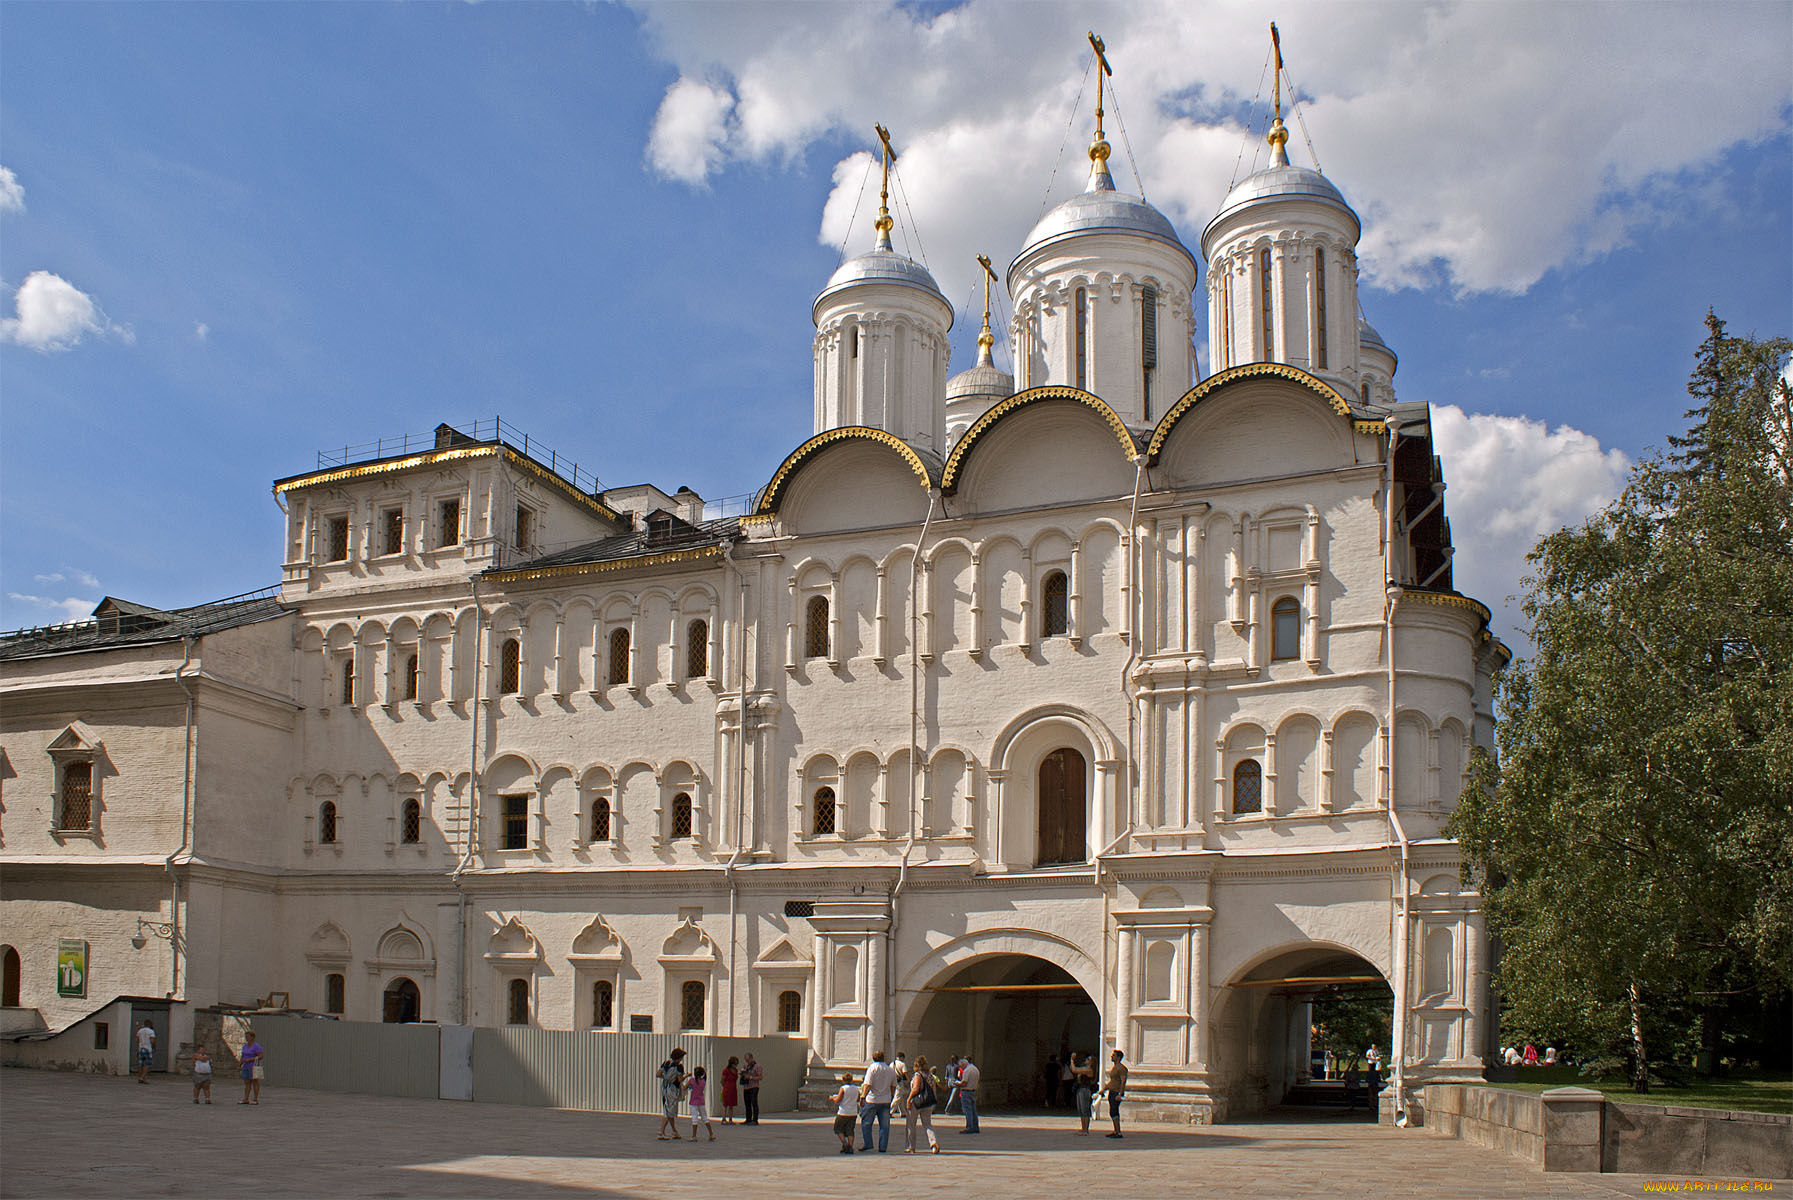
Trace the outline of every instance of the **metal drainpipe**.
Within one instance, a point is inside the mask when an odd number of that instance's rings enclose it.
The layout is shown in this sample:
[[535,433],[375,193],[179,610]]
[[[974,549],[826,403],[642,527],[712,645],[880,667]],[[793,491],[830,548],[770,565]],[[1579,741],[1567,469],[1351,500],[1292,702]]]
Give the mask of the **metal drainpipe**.
[[181,999],[180,959],[181,931],[179,878],[174,869],[175,858],[190,852],[194,793],[193,784],[193,745],[196,708],[196,695],[183,673],[193,662],[194,638],[186,635],[183,639],[183,660],[174,673],[174,679],[186,695],[183,773],[183,802],[180,846],[164,860],[171,887],[170,920],[171,954],[169,1000]]
[[739,597],[738,636],[739,712],[737,758],[735,846],[725,865],[725,874],[729,887],[729,1036],[735,1036],[738,995],[736,981],[738,903],[739,884],[735,871],[744,848],[744,805],[746,747],[747,679],[745,658],[746,584],[744,575],[733,557],[734,538],[722,543],[722,559],[736,577]]
[[1391,420],[1385,488],[1385,532],[1384,536],[1385,578],[1385,622],[1387,681],[1387,813],[1390,832],[1399,847],[1398,873],[1392,881],[1400,895],[1399,924],[1394,947],[1394,1008],[1390,1054],[1393,1071],[1392,1086],[1395,1125],[1405,1127],[1407,1120],[1405,1105],[1405,1062],[1407,1047],[1410,915],[1409,884],[1410,844],[1396,810],[1396,776],[1397,684],[1395,650],[1395,612],[1403,590],[1395,580],[1394,523],[1395,452],[1399,442],[1399,432]]
[[469,900],[462,877],[472,860],[478,811],[479,726],[480,722],[479,694],[484,615],[478,600],[477,577],[470,579],[470,590],[475,618],[473,653],[473,676],[469,705],[470,735],[469,779],[465,841],[451,881],[458,893],[456,953],[456,1017],[459,1024],[471,1024],[467,995],[467,962],[466,947]]
[[886,1030],[893,1047],[896,1037],[895,1018],[897,982],[896,957],[899,898],[906,885],[911,854],[916,842],[916,787],[920,758],[919,720],[920,706],[919,641],[919,582],[922,553],[940,495],[938,488],[930,488],[929,504],[912,559],[910,599],[911,687],[911,729],[907,813],[907,836],[899,867],[898,877],[890,895],[890,922],[887,930],[886,977]]

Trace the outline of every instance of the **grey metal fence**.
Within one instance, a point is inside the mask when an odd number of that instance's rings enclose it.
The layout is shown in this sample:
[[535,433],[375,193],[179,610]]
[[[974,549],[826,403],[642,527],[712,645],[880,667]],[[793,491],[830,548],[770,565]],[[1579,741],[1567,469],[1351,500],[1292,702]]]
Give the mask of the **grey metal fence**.
[[439,1031],[434,1025],[410,1024],[403,1025],[322,1020],[258,1013],[253,1019],[258,1039],[266,1050],[266,1075],[269,1086],[283,1085],[308,1089],[434,1099],[439,1096]]

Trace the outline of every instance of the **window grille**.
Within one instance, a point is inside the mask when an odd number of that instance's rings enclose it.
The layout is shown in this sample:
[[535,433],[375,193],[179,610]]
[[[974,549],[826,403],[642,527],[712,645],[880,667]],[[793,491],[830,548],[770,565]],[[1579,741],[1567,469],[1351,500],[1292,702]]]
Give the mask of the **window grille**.
[[1266,247],[1259,251],[1260,300],[1261,314],[1262,351],[1260,361],[1273,361],[1273,322],[1272,261],[1271,251]]
[[529,984],[527,979],[515,978],[508,981],[508,1002],[507,1023],[511,1025],[527,1025],[530,1019]]
[[611,631],[609,641],[609,662],[608,681],[611,686],[626,685],[629,681],[630,633],[628,627],[618,627]]
[[810,658],[826,658],[829,653],[830,616],[828,598],[821,596],[816,596],[809,599],[806,612],[806,624],[805,655]]
[[794,990],[785,990],[778,997],[778,1016],[777,1031],[783,1033],[793,1033],[801,1031],[803,1003],[801,993]]
[[502,797],[501,849],[510,850],[527,848],[527,806],[529,797],[525,795],[506,795]]
[[318,841],[322,844],[335,844],[338,839],[338,816],[336,804],[326,800],[320,807]]
[[500,693],[505,694],[517,694],[520,690],[521,653],[519,641],[513,637],[503,642],[501,650],[500,681]]
[[442,501],[438,508],[438,528],[437,545],[441,547],[455,546],[460,540],[461,504],[459,498]]
[[816,790],[813,797],[812,832],[814,836],[830,835],[837,832],[836,794],[831,787],[821,787]]
[[1075,358],[1075,384],[1077,388],[1087,390],[1087,328],[1088,310],[1087,289],[1077,288],[1075,294],[1074,308],[1075,340],[1074,352]]
[[1237,814],[1258,813],[1262,811],[1262,770],[1258,762],[1250,758],[1239,763],[1235,769],[1233,781],[1233,812]]
[[610,980],[599,980],[594,982],[592,992],[592,1025],[597,1028],[610,1028],[614,1023],[614,987]]
[[689,794],[681,792],[675,796],[672,805],[670,838],[675,839],[689,839],[693,837],[693,808],[692,799]]
[[416,799],[410,799],[404,803],[402,817],[401,841],[406,844],[418,844],[421,840],[421,805]]
[[1047,575],[1042,588],[1041,619],[1041,638],[1067,635],[1068,629],[1068,578],[1064,571],[1053,571]]
[[806,900],[793,900],[784,902],[783,913],[786,918],[808,918],[812,916],[814,911],[814,902]]
[[687,648],[686,677],[690,679],[706,678],[709,674],[708,648],[709,634],[709,625],[706,620],[698,619],[690,622],[687,627]]
[[382,515],[383,537],[382,549],[384,554],[391,555],[402,553],[404,549],[404,512],[402,508],[387,509]]
[[1321,369],[1327,368],[1328,360],[1325,259],[1323,249],[1315,248],[1315,309],[1316,337],[1316,366]]
[[346,560],[349,556],[349,523],[347,517],[333,517],[328,520],[327,529],[327,560],[334,562]]
[[520,550],[532,550],[534,542],[535,511],[526,506],[519,505],[516,510],[515,531],[515,545]]
[[328,1013],[340,1015],[346,1011],[345,996],[345,976],[339,973],[331,973],[326,976],[326,989],[325,1008]]
[[687,981],[681,987],[681,1029],[687,1031],[701,1031],[706,1027],[705,1000],[706,986],[700,981]]
[[88,762],[69,762],[64,765],[63,770],[60,819],[57,828],[64,830],[87,830],[91,828],[92,818],[92,764]]
[[591,812],[591,824],[590,841],[595,842],[602,842],[610,840],[612,835],[612,822],[610,800],[605,797],[599,797],[593,801]]
[[1300,657],[1299,618],[1299,603],[1292,598],[1286,597],[1275,602],[1272,607],[1272,660],[1296,659]]
[[341,664],[340,697],[341,703],[346,706],[353,706],[355,702],[355,666],[354,657],[352,653],[343,657]]
[[419,668],[417,653],[411,653],[405,658],[403,673],[403,680],[404,698],[410,700],[416,700],[418,696]]
[[1151,412],[1152,386],[1157,360],[1157,307],[1158,295],[1155,287],[1145,286],[1141,293],[1141,355],[1142,377],[1142,416],[1149,417]]

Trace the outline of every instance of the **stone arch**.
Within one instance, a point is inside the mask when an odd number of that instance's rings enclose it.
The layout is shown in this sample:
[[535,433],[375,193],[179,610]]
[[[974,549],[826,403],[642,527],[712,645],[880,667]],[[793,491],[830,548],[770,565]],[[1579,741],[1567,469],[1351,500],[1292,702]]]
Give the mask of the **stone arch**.
[[1041,930],[1009,926],[978,930],[956,937],[934,948],[905,973],[897,989],[897,1026],[900,1038],[913,1034],[931,998],[925,988],[975,962],[993,958],[1016,957],[1039,959],[1065,970],[1089,997],[1100,1003],[1104,993],[1101,969],[1085,950],[1070,939]]

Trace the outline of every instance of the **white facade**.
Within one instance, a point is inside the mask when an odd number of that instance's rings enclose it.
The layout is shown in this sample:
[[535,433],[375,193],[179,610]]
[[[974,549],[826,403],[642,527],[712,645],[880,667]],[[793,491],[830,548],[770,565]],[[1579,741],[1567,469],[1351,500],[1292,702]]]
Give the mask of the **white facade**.
[[[344,1016],[804,1037],[817,1074],[883,1049],[978,1055],[990,1096],[1029,1096],[1047,1053],[1122,1047],[1135,1067],[1129,1094],[1146,1112],[1199,1121],[1258,1111],[1305,1069],[1303,1007],[1316,979],[1382,976],[1394,989],[1404,1079],[1480,1074],[1487,964],[1478,897],[1458,888],[1458,848],[1442,835],[1472,743],[1490,743],[1489,676],[1502,654],[1480,605],[1449,590],[1449,550],[1424,408],[1360,389],[1352,230],[1302,198],[1253,204],[1250,228],[1211,224],[1203,249],[1232,265],[1276,227],[1276,337],[1299,346],[1303,239],[1332,248],[1327,364],[1308,350],[1255,358],[1248,338],[1208,380],[1193,379],[1193,258],[1145,202],[1113,193],[1102,170],[1085,196],[1045,219],[1011,270],[1019,393],[992,384],[946,442],[945,305],[920,267],[853,261],[816,302],[816,434],[778,467],[746,519],[694,524],[694,497],[652,508],[656,491],[592,495],[501,441],[441,434],[432,447],[286,478],[282,611],[184,640],[12,639],[0,646],[5,692],[5,939],[26,957],[22,1004],[61,1029],[116,994],[248,1002],[274,991]],[[105,749],[92,829],[60,829],[57,738],[70,731]],[[44,957],[59,936],[87,939],[95,964],[87,999],[56,999]],[[136,917],[172,924],[179,936],[130,948]],[[577,538],[580,547],[544,557],[531,547]]]

